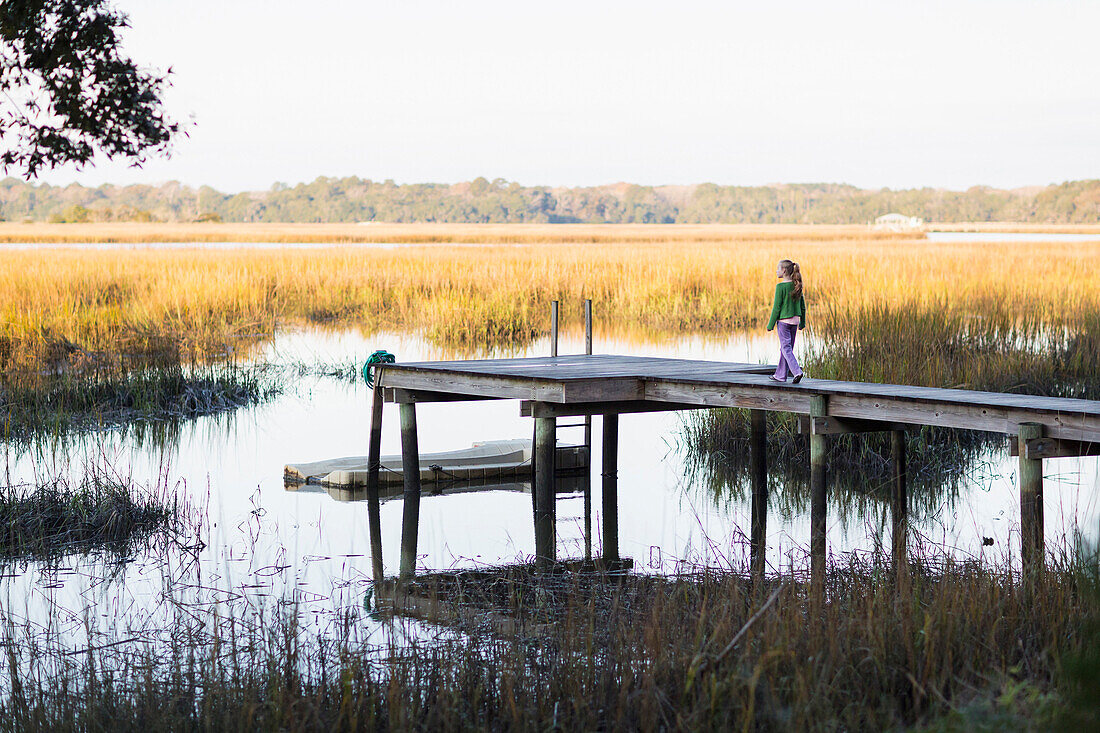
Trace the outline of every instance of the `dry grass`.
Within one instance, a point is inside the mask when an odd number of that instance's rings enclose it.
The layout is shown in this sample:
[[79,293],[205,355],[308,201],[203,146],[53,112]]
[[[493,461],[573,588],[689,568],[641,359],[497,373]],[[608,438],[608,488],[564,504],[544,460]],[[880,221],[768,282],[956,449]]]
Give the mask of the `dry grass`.
[[778,240],[650,243],[452,247],[187,250],[18,250],[0,255],[0,366],[5,372],[77,369],[105,361],[176,360],[198,353],[223,353],[271,335],[276,326],[299,322],[377,329],[398,328],[420,332],[435,342],[465,347],[522,344],[544,331],[548,301],[562,299],[566,326],[579,320],[582,298],[593,298],[598,323],[628,328],[657,342],[687,333],[720,334],[763,327],[769,309],[776,261],[783,256],[799,260],[807,277],[810,327],[820,333],[852,327],[867,310],[887,306],[897,313],[914,308],[952,314],[963,322],[993,318],[1028,325],[1026,332],[1071,325],[1100,310],[1100,291],[1092,280],[1100,264],[1100,243],[933,243],[917,240]]
[[92,467],[77,482],[61,477],[50,479],[33,486],[0,486],[0,569],[15,561],[54,561],[69,555],[95,553],[123,562],[142,548],[149,550],[153,534],[182,536],[185,529],[184,519],[196,521],[185,504],[165,486],[142,487],[100,467]]

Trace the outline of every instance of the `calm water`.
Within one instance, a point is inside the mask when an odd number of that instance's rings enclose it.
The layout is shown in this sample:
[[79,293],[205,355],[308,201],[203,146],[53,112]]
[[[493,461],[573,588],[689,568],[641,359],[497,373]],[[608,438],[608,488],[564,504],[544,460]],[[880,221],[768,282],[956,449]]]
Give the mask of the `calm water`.
[[[12,484],[97,464],[183,496],[207,519],[202,550],[151,552],[108,574],[95,558],[75,558],[52,570],[36,563],[2,569],[0,600],[6,612],[40,630],[49,625],[70,632],[74,647],[113,638],[162,638],[179,605],[239,615],[297,600],[305,628],[340,635],[339,610],[361,606],[371,576],[366,503],[340,503],[322,492],[285,490],[282,479],[283,464],[366,454],[370,392],[363,384],[311,376],[290,384],[280,398],[225,418],[203,418],[187,424],[178,443],[162,448],[141,447],[134,438],[108,432],[45,456],[6,450],[7,470]],[[715,499],[700,479],[690,480],[680,443],[682,416],[673,412],[622,416],[620,423],[620,552],[635,559],[639,572],[666,573],[697,566],[747,568],[748,499]],[[523,561],[534,547],[530,494],[501,490],[422,499],[419,567],[437,569]],[[1001,450],[990,452],[964,479],[958,493],[914,514],[912,529],[922,551],[997,563],[1018,552],[1019,516],[1014,460]],[[473,440],[531,437],[531,420],[520,416],[516,400],[418,405],[419,444],[423,452],[468,448]],[[1045,505],[1048,547],[1060,545],[1079,527],[1095,540],[1099,518],[1100,458],[1048,460]],[[274,362],[359,362],[374,349],[386,348],[402,360],[440,359],[440,351],[410,335],[307,332],[282,336],[259,358]],[[719,342],[688,338],[657,347],[607,339],[597,342],[596,352],[756,362],[773,359],[772,339],[743,336]],[[844,510],[851,502],[830,502],[827,536],[831,553],[874,552],[890,545],[887,507],[870,501],[862,510]],[[775,568],[804,565],[809,539],[809,510],[775,500],[768,515],[767,560]],[[563,497],[558,504],[559,556],[583,556],[583,502],[579,497]],[[383,502],[381,513],[386,572],[396,574],[401,518],[400,500]],[[397,409],[390,404],[384,418],[382,453],[400,453]],[[355,628],[366,637],[388,633],[369,619]],[[563,337],[561,353],[582,352],[582,341]],[[549,351],[544,342],[508,355],[542,355]],[[582,440],[581,429],[561,430],[561,438]],[[601,421],[594,419],[593,442],[599,446]],[[598,480],[593,484],[593,507],[600,507]],[[599,476],[599,449],[595,450],[593,475]],[[593,520],[598,553],[600,515]]]
[[1100,242],[1100,233],[1062,233],[1040,232],[1025,233],[987,232],[927,232],[926,236],[929,241],[938,242]]

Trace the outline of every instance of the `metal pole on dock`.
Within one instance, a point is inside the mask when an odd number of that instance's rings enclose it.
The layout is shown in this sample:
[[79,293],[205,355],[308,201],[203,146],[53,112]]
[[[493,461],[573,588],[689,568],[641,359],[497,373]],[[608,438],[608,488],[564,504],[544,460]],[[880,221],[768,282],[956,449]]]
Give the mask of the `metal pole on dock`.
[[558,333],[559,311],[559,301],[554,299],[551,303],[551,357],[558,357]]
[[1043,494],[1043,459],[1028,457],[1026,441],[1043,437],[1043,425],[1036,423],[1023,423],[1019,425],[1018,436],[1020,489],[1021,534],[1021,559],[1025,580],[1034,580],[1045,565]]
[[592,303],[592,299],[585,299],[584,304],[585,330],[585,353],[589,355],[593,353],[592,349],[593,345],[593,338]]
[[[811,585],[822,587],[825,578],[826,560],[826,516],[827,476],[826,472],[828,443],[826,435],[815,432],[811,427],[810,437],[810,452],[811,474],[810,478],[811,508],[810,550],[811,554]],[[823,417],[827,415],[827,398],[822,395],[812,395],[810,399],[811,426],[813,425],[812,417]]]
[[750,568],[754,575],[763,576],[765,564],[767,505],[767,476],[766,437],[767,423],[766,412],[762,410],[750,410],[749,440],[750,458],[751,510],[750,549]]
[[[585,561],[591,561],[592,555],[592,521],[591,480],[585,482],[583,498],[584,502],[584,525]],[[585,299],[584,304],[585,330],[585,355],[592,355],[592,299]],[[589,463],[589,477],[591,476],[592,438],[592,416],[585,414],[584,419],[584,443]]]
[[619,561],[618,532],[617,486],[618,426],[618,413],[603,414],[602,488],[603,530],[603,557],[606,563],[613,563]]
[[407,579],[414,576],[416,559],[419,509],[421,488],[415,403],[400,403],[400,413],[403,479],[404,488],[400,564],[400,579]]
[[535,442],[533,455],[535,460],[535,484],[533,489],[536,496],[535,523],[536,566],[541,569],[546,569],[552,566],[556,559],[555,516],[556,512],[555,484],[556,418],[538,417],[535,420]]
[[892,430],[891,435],[893,474],[891,501],[892,531],[892,561],[895,577],[900,581],[908,569],[907,550],[907,533],[908,519],[906,435],[904,430]]
[[369,438],[367,491],[369,535],[370,541],[374,585],[379,586],[384,578],[380,524],[379,477],[380,465],[380,450],[383,408],[383,389],[379,383],[380,374],[376,374],[373,392],[371,423]]

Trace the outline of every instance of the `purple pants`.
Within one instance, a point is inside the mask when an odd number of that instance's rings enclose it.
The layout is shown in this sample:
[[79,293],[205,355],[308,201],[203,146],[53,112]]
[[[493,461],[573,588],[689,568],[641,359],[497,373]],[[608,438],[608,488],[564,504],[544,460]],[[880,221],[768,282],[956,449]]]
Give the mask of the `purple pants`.
[[797,376],[802,374],[802,370],[794,354],[793,349],[799,326],[785,323],[779,321],[776,325],[780,343],[780,355],[777,369],[775,373],[775,378],[786,380],[788,376]]

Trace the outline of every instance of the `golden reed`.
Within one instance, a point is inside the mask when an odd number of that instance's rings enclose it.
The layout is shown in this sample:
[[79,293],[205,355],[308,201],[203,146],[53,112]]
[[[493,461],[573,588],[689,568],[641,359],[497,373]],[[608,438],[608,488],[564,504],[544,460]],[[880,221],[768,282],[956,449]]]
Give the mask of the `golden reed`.
[[[566,325],[579,318],[581,299],[593,298],[598,322],[628,326],[659,341],[688,333],[718,334],[762,327],[770,306],[776,261],[784,256],[798,261],[806,275],[810,325],[824,332],[850,326],[860,313],[875,308],[938,310],[966,318],[1007,317],[1051,329],[1100,313],[1100,292],[1094,274],[1100,264],[1100,243],[944,243],[877,235],[864,228],[810,227],[471,227],[429,227],[440,239],[511,238],[531,243],[370,248],[343,246],[303,249],[100,249],[86,247],[5,250],[0,257],[0,366],[38,368],[63,343],[91,352],[162,350],[174,343],[190,354],[221,352],[236,342],[270,336],[278,326],[304,324],[412,330],[440,344],[479,346],[526,342],[545,329],[548,300],[563,300]],[[585,241],[532,241],[555,232]],[[427,236],[425,226],[411,226],[409,238]]]

